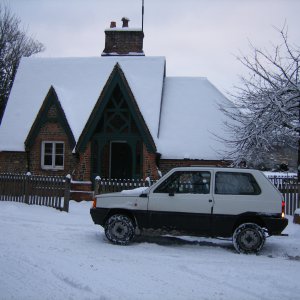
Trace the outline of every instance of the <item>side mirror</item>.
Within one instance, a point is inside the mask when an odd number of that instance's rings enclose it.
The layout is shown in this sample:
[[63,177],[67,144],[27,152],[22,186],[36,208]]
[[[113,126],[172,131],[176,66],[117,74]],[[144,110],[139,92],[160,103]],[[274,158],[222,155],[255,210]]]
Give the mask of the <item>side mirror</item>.
[[146,198],[147,198],[148,194],[146,193],[142,193],[142,195],[141,193],[139,197]]

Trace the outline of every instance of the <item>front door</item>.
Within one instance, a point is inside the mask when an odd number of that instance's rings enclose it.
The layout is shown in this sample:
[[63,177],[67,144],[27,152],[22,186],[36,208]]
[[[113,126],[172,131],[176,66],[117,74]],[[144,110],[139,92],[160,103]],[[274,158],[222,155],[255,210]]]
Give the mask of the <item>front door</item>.
[[164,228],[167,230],[175,230],[205,235],[210,233],[213,202],[211,183],[211,173],[208,171],[177,171],[172,174],[149,194],[149,201],[148,208],[149,212],[150,228]]
[[133,178],[132,177],[132,152],[131,148],[128,143],[124,142],[111,142],[110,157],[110,178],[125,179]]

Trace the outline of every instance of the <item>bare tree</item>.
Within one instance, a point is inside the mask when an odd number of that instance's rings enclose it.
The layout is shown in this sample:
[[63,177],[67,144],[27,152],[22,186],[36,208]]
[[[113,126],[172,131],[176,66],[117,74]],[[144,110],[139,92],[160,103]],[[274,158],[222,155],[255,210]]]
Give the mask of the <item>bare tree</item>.
[[28,37],[26,31],[20,28],[20,19],[13,14],[7,6],[4,7],[0,5],[0,124],[5,109],[6,103],[10,93],[15,76],[21,57],[23,56],[27,57],[40,52],[44,50],[44,45],[30,37]]
[[299,68],[300,48],[289,43],[288,40],[286,25],[282,30],[278,30],[282,40],[282,44],[273,47],[272,53],[257,48],[251,45],[252,56],[241,56],[237,58],[248,70],[250,74],[248,77],[241,77],[241,86],[237,88],[236,93],[232,97],[232,105],[221,106],[221,110],[228,116],[230,121],[225,124],[229,132],[229,138],[224,141],[233,149],[227,153],[237,162],[244,160],[258,164],[263,161],[278,147],[290,147],[298,150],[298,166],[300,157],[299,122],[300,85],[299,74]]

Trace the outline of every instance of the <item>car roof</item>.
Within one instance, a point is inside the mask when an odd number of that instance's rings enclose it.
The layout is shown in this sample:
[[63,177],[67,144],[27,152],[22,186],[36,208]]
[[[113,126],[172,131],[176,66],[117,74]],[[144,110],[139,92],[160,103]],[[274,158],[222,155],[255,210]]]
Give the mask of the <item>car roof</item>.
[[239,172],[246,173],[260,172],[259,170],[242,168],[222,167],[204,166],[188,166],[184,167],[177,167],[171,170],[176,171],[181,171],[196,170],[194,171],[200,170],[204,170],[202,171],[208,170],[213,171],[232,172]]

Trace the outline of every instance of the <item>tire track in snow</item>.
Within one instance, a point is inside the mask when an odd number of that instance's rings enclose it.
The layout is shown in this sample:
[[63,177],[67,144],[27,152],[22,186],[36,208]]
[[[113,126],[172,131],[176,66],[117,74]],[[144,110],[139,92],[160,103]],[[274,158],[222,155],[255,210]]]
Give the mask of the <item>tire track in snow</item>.
[[52,274],[65,283],[74,288],[88,292],[93,292],[91,288],[87,285],[82,284],[67,276],[62,273],[59,273],[54,270],[52,270]]
[[[261,294],[253,292],[251,292],[247,289],[243,288],[239,285],[234,285],[230,283],[227,283],[214,277],[210,277],[208,276],[191,269],[184,265],[181,265],[180,268],[183,271],[193,276],[196,276],[206,280],[213,283],[214,285],[218,285],[220,286],[224,285],[229,288],[234,290],[236,292],[238,291],[243,293],[243,295],[239,295],[237,296],[242,297],[238,299],[242,299],[247,295],[254,297],[252,298],[254,299],[267,300],[270,298],[264,298]],[[233,296],[232,299],[234,299]]]

